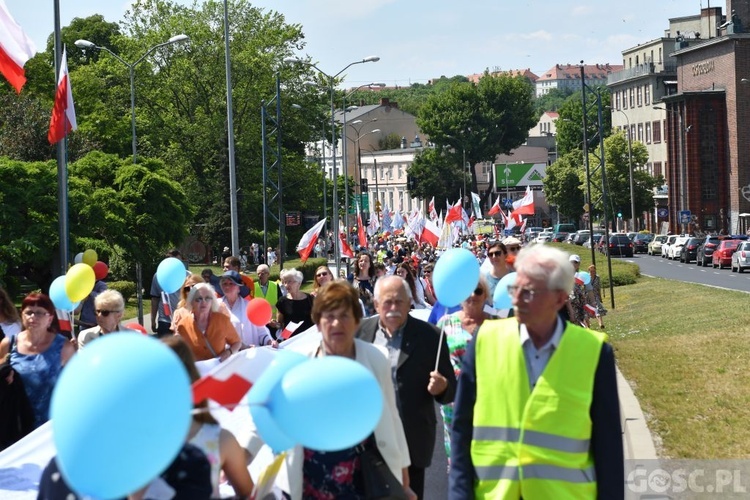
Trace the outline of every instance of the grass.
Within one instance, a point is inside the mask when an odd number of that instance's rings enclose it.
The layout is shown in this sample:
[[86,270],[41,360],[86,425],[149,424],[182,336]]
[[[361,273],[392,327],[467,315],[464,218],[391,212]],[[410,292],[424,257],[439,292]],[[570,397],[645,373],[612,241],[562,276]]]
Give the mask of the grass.
[[661,456],[667,458],[725,459],[750,457],[750,434],[746,432],[746,424],[750,419],[750,387],[746,373],[747,360],[750,354],[750,340],[746,309],[748,298],[746,293],[711,288],[699,285],[652,278],[641,278],[637,284],[615,288],[616,309],[610,311],[606,318],[607,329],[621,370],[633,387],[646,416]]

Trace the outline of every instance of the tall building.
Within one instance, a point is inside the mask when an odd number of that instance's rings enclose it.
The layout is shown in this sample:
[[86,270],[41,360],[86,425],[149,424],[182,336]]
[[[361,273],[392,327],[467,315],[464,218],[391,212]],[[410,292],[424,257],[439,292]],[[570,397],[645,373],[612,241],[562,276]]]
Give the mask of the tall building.
[[[537,97],[543,96],[553,89],[580,91],[582,87],[581,82],[580,65],[562,64],[557,64],[538,78],[535,85]],[[608,76],[610,73],[621,70],[623,66],[606,64],[584,65],[584,72],[587,84],[590,86],[601,85],[606,85]]]

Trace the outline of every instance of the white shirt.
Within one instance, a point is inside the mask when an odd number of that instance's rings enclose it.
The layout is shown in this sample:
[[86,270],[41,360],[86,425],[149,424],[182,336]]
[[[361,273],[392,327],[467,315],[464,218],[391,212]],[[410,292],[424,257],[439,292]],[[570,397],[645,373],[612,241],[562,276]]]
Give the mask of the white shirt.
[[564,328],[562,320],[557,316],[557,321],[553,335],[547,343],[538,349],[535,346],[524,324],[520,324],[520,339],[526,363],[526,367],[531,389],[533,390],[538,379],[541,375],[549,361],[552,355],[559,345]]
[[239,296],[232,307],[226,297],[222,297],[221,301],[225,304],[230,313],[230,319],[237,332],[240,337],[242,343],[247,346],[252,345],[259,346],[268,345],[273,340],[268,329],[264,326],[260,327],[252,324],[246,314],[246,310],[248,302]]

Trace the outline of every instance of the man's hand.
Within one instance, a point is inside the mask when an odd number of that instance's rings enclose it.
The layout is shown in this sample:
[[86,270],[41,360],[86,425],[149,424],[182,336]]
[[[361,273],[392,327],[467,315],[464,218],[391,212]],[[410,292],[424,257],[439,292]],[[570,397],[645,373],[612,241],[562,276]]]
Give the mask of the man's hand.
[[438,396],[444,392],[447,389],[448,385],[447,379],[443,376],[437,371],[431,371],[430,374],[430,380],[427,389],[430,394],[434,396]]

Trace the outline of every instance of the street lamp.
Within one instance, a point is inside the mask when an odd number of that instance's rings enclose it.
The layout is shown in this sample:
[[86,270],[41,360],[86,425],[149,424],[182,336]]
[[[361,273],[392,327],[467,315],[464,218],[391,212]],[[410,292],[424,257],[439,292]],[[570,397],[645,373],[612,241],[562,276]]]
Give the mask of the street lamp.
[[105,46],[99,46],[90,41],[83,39],[75,40],[75,44],[78,48],[85,49],[92,49],[103,50],[109,53],[117,60],[124,64],[129,69],[131,100],[131,118],[133,163],[136,164],[137,154],[136,129],[135,110],[135,89],[134,82],[136,66],[155,50],[161,47],[189,40],[188,36],[184,34],[180,34],[172,37],[167,41],[151,47],[133,63],[129,63]]
[[[680,133],[680,178],[679,182],[680,186],[680,211],[683,212],[688,209],[686,208],[687,190],[687,169],[686,148],[687,134],[691,127],[684,125],[682,113],[674,110],[659,106],[653,106],[653,109],[662,110],[678,116],[678,126]],[[686,233],[686,224],[682,224],[680,220],[680,224],[682,227],[682,233]]]
[[335,79],[347,69],[353,65],[379,61],[381,59],[377,56],[369,56],[357,61],[351,62],[334,75],[329,75],[316,66],[314,63],[296,58],[290,58],[284,59],[284,63],[297,63],[305,65],[315,69],[323,76],[329,80],[331,116],[332,165],[333,191],[333,215],[332,228],[335,234],[333,239],[334,245],[334,253],[336,272],[338,278],[340,275],[340,256],[339,233],[337,183],[338,175],[336,165],[336,144],[335,121],[335,102],[334,89]]
[[[74,42],[77,47],[85,50],[90,49],[103,50],[111,54],[114,58],[122,63],[127,67],[129,71],[131,102],[131,124],[133,164],[137,163],[137,145],[135,111],[135,87],[134,82],[136,66],[155,50],[161,47],[189,40],[188,36],[184,34],[180,34],[172,37],[166,41],[151,47],[137,59],[133,63],[129,63],[105,46],[99,46],[90,41],[84,39],[80,39]],[[143,325],[143,317],[142,271],[140,259],[136,264],[136,281],[138,308],[138,322]]]
[[[359,193],[359,199],[361,204],[363,199],[363,195],[368,193],[363,193],[362,186],[361,158],[360,139],[368,135],[381,132],[381,129],[377,128],[360,135],[361,128],[357,130],[356,146],[357,154],[356,163],[358,173]],[[369,210],[369,199],[368,201],[368,212]]]
[[628,157],[629,163],[629,179],[630,189],[631,211],[631,230],[637,231],[637,221],[635,213],[634,183],[634,175],[632,157],[632,133],[628,115],[622,110],[614,109],[610,106],[606,106],[612,111],[616,111],[622,114],[625,118],[627,126]]

